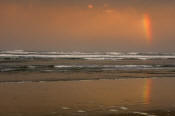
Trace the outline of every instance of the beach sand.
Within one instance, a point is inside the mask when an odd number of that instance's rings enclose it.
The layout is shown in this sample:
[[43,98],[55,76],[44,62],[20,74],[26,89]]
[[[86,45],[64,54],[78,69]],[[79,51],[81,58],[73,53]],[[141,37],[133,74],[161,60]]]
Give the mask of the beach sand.
[[175,78],[161,78],[156,79],[148,78],[143,79],[129,79],[107,80],[100,80],[78,81],[68,81],[46,82],[6,82],[0,83],[0,115],[3,116],[56,116],[64,115],[65,116],[99,116],[111,116],[115,115],[124,116],[144,116],[142,115],[149,116],[153,115],[159,116],[174,115],[175,113],[174,109],[175,109],[175,92]]

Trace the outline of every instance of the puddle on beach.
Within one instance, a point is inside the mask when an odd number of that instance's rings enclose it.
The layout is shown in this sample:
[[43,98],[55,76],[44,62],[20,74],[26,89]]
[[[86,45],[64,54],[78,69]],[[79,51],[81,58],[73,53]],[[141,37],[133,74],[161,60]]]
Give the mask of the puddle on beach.
[[29,114],[36,115],[40,114],[42,115],[51,113],[52,114],[66,113],[73,114],[79,113],[106,112],[111,112],[115,113],[120,112],[132,112],[138,114],[143,112],[140,111],[159,110],[169,110],[175,108],[175,78],[159,78],[157,79],[145,78],[143,79],[130,79],[108,80],[100,80],[78,81],[72,81],[48,82],[35,82],[13,83],[0,83],[0,114],[3,115],[3,113],[8,114]]

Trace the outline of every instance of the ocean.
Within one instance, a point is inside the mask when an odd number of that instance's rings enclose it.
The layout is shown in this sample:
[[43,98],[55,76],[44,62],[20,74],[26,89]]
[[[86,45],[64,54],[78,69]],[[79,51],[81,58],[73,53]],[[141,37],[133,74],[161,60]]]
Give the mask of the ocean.
[[[30,51],[18,50],[10,51],[6,51],[0,50],[0,72],[4,74],[13,73],[18,74],[23,73],[27,73],[31,74],[38,73],[45,75],[48,75],[45,73],[49,73],[49,75],[56,74],[68,74],[72,73],[81,74],[85,74],[100,75],[89,78],[87,77],[81,78],[76,79],[84,79],[88,80],[95,79],[108,79],[113,78],[111,79],[120,78],[133,78],[168,77],[173,77],[175,73],[175,53],[155,53],[151,52],[147,53],[133,52],[95,52],[58,52]],[[66,78],[61,80],[75,80],[72,78]],[[54,81],[59,81],[59,79],[55,77]],[[44,78],[40,81],[46,81]],[[101,74],[105,73],[105,77]],[[4,79],[0,79],[1,82]],[[20,81],[25,80],[24,78]]]

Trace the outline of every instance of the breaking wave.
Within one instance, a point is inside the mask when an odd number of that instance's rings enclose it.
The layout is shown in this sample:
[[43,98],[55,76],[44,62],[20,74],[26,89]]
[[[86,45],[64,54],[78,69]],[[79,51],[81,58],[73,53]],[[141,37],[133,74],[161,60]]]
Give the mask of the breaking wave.
[[127,59],[134,60],[139,60],[156,59],[175,59],[175,53],[154,53],[150,52],[148,53],[130,52],[126,53],[122,52],[51,52],[33,51],[16,50],[10,51],[5,51],[1,50],[0,53],[0,58],[16,58],[20,59],[35,58],[43,58],[41,59],[48,58],[65,59],[77,59],[94,60],[123,60]]

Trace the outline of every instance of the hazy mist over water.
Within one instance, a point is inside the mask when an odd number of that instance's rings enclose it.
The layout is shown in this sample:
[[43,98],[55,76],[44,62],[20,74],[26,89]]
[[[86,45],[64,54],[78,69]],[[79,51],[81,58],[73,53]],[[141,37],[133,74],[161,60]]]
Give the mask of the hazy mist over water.
[[[146,51],[172,52],[175,50],[174,43],[175,33],[174,35],[175,25],[175,21],[174,9],[175,2],[172,0],[167,1],[163,0],[154,1],[150,0],[115,0],[75,0],[23,0],[25,1],[17,0],[13,1],[9,0],[1,0],[0,3],[0,49],[12,50],[15,49],[49,51],[137,51],[141,52]],[[147,19],[143,16],[148,15]]]

